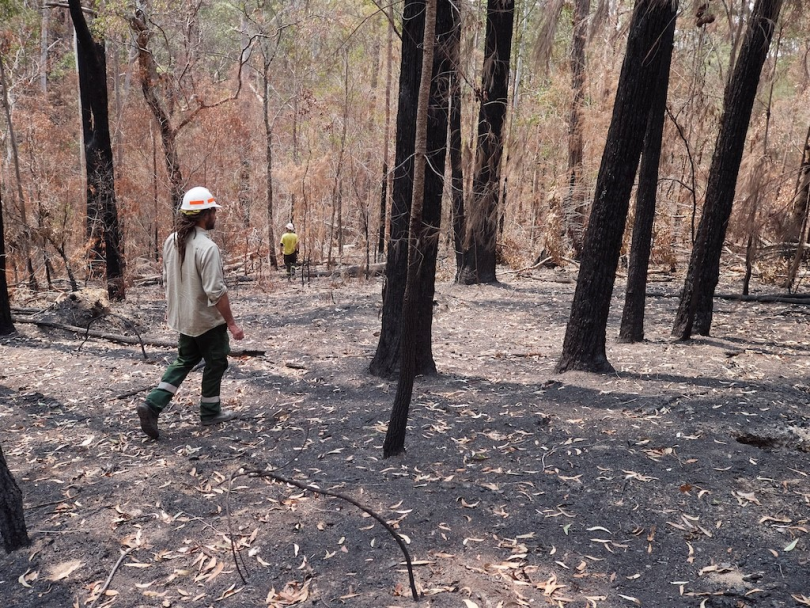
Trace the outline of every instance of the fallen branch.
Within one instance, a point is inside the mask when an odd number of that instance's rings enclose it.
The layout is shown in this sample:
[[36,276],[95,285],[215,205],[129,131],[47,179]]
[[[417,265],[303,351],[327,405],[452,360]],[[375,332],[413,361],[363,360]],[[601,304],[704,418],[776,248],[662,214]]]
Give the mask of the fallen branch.
[[89,321],[86,329],[84,339],[76,351],[80,350],[89,337],[90,327],[95,321],[106,316],[112,316],[123,321],[128,329],[131,329],[136,335],[141,348],[144,359],[149,360],[145,350],[143,340],[135,325],[132,321],[114,313],[106,312],[104,315],[92,318]]
[[[260,477],[268,477],[282,483],[288,484],[313,493],[335,497],[350,503],[376,520],[385,528],[398,544],[405,557],[413,600],[419,602],[419,595],[416,588],[411,557],[404,542],[398,533],[381,517],[373,511],[351,498],[342,494],[286,478],[273,472],[258,470],[249,470],[233,475],[231,481],[239,476]],[[248,582],[242,577],[243,583]],[[241,573],[237,565],[237,570]]]
[[[13,323],[26,323],[46,327],[50,327],[70,332],[126,344],[137,344],[163,348],[176,348],[178,344],[174,341],[155,339],[145,339],[91,330],[71,325],[48,321],[29,319],[14,316]],[[263,350],[245,349],[240,350],[231,350],[230,357],[257,356],[262,356],[267,352]]]
[[125,393],[120,394],[116,396],[116,399],[124,399],[138,394],[145,391],[149,390],[154,387],[154,385],[146,386],[131,390]]
[[771,294],[753,295],[731,294],[715,294],[715,298],[721,299],[756,302],[771,303],[784,303],[802,305],[810,305],[810,295],[802,294]]
[[102,597],[108,588],[117,570],[120,566],[124,559],[124,558],[135,548],[131,547],[124,551],[123,551],[121,555],[116,563],[113,568],[95,600],[91,603],[89,608],[93,608],[100,597]]

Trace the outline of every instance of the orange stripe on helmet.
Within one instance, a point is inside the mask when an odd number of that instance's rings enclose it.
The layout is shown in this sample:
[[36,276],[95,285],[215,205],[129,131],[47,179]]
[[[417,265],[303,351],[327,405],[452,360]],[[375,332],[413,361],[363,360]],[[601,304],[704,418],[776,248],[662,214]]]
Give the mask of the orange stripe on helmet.
[[205,204],[206,201],[202,200],[192,200],[187,202],[190,205],[201,205]]

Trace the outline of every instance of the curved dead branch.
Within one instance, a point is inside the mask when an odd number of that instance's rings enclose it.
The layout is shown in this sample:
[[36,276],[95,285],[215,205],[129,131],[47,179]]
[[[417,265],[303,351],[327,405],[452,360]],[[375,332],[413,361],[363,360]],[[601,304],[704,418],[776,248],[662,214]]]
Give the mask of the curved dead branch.
[[[416,588],[411,557],[403,540],[393,527],[374,511],[351,498],[342,494],[286,478],[274,472],[255,469],[235,473],[231,478],[231,482],[238,477],[244,476],[253,477],[265,477],[300,488],[300,489],[341,499],[353,505],[373,518],[383,526],[394,539],[399,546],[405,557],[413,600],[419,602],[419,595]],[[248,583],[242,572],[237,561],[235,548],[232,541],[232,549],[237,570],[243,582]]]

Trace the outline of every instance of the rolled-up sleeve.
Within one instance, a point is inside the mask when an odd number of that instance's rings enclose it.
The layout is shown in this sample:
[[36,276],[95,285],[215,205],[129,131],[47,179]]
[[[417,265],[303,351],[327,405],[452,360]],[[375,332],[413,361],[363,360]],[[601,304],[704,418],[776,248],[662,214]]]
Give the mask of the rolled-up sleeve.
[[203,291],[208,299],[208,306],[215,306],[217,303],[227,291],[224,279],[224,273],[220,254],[218,248],[214,246],[200,251],[199,264],[199,272]]

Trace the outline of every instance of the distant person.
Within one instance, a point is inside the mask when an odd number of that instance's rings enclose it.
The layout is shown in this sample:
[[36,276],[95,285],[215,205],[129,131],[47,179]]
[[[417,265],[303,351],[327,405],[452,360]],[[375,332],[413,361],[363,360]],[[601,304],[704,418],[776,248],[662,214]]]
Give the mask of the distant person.
[[280,242],[281,250],[289,281],[294,275],[294,266],[297,261],[297,257],[299,250],[299,239],[291,222],[285,225],[286,231],[282,236]]
[[221,409],[220,392],[221,380],[228,366],[227,356],[230,352],[228,330],[236,340],[243,340],[244,332],[236,323],[232,314],[224,278],[220,251],[208,234],[215,226],[218,205],[210,191],[202,187],[195,187],[186,192],[176,222],[176,231],[167,238],[163,247],[163,273],[167,304],[167,322],[170,328],[179,332],[177,358],[166,370],[157,386],[136,409],[143,432],[152,439],[158,439],[158,416],[169,403],[190,371],[204,358],[205,362],[201,386],[200,417],[202,426],[217,424],[237,418],[236,413]]

